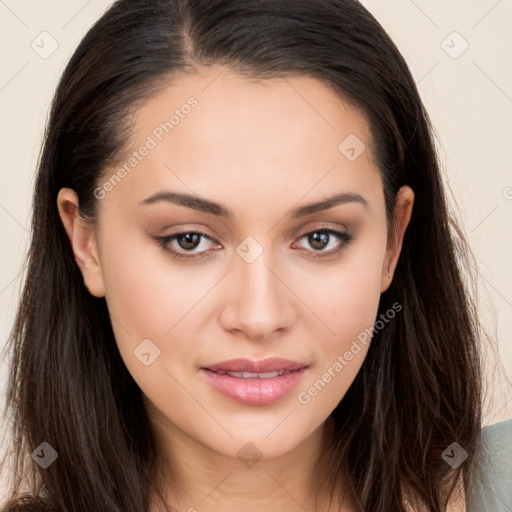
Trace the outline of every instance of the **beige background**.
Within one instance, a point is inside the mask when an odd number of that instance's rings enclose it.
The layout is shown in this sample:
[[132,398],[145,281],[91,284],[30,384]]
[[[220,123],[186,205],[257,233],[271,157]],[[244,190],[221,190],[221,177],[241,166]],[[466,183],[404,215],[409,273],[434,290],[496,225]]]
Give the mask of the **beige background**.
[[[441,160],[468,237],[480,267],[481,314],[493,338],[497,342],[505,370],[512,380],[512,276],[510,270],[512,247],[512,158],[509,152],[512,142],[512,68],[509,61],[512,50],[512,0],[447,1],[443,0],[369,0],[364,2],[392,37],[408,62],[437,133]],[[20,274],[22,258],[27,247],[34,174],[49,104],[59,77],[72,52],[89,27],[112,2],[105,0],[41,0],[37,2],[22,0],[0,0],[0,241],[0,351],[4,345],[13,321],[21,286]],[[492,359],[488,371],[490,396],[483,424],[490,424],[512,417],[512,394],[503,379],[499,380]],[[0,365],[0,406],[4,406],[7,364]],[[8,438],[2,440],[2,450],[8,445]]]

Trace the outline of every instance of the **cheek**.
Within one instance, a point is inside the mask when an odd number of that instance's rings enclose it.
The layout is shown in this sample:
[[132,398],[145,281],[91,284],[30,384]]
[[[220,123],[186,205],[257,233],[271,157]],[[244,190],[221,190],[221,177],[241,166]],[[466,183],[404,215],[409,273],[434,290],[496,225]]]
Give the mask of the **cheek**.
[[318,315],[329,329],[322,329],[323,335],[319,336],[318,326],[310,338],[315,340],[316,361],[310,376],[299,389],[296,398],[299,405],[313,417],[327,417],[343,398],[359,371],[367,354],[372,338],[372,331],[378,310],[380,295],[380,274],[377,270],[378,264],[367,261],[365,265],[355,265],[350,267],[350,271],[337,273],[322,289],[322,293],[309,295],[312,310],[319,311]]
[[160,339],[173,328],[201,297],[208,283],[198,280],[192,267],[178,267],[166,253],[153,242],[143,239],[144,234],[132,234],[128,232],[119,237],[124,243],[113,242],[105,244],[102,264],[107,291],[106,298],[110,313],[118,324],[138,338],[151,338]]
[[[191,327],[187,323],[191,315],[187,315],[205,294],[211,283],[195,279],[192,271],[177,270],[158,249],[153,248],[146,242],[131,239],[128,232],[115,241],[105,242],[102,253],[102,265],[107,292],[106,300],[116,341],[125,364],[136,380],[148,377],[147,369],[153,370],[170,357],[176,357],[187,361],[190,347],[183,343],[179,343],[184,328]],[[150,352],[150,360],[156,355],[155,364],[146,367],[139,357],[139,346],[144,342],[147,349],[141,353]],[[152,381],[158,378],[155,372],[150,371]],[[160,372],[163,386],[166,379]]]
[[381,267],[385,250],[383,244],[361,246],[351,253],[337,266],[325,271],[323,276],[316,275],[316,287],[314,282],[308,279],[304,284],[303,293],[308,292],[308,305],[322,321],[325,329],[318,330],[318,319],[311,327],[311,339],[315,340],[316,364],[311,376],[301,389],[302,395],[297,396],[299,403],[316,407],[330,412],[344,396],[361,367],[368,351],[377,314],[380,298]]
[[351,254],[338,265],[325,270],[320,273],[310,273],[311,277],[303,280],[303,288],[301,293],[307,298],[307,305],[334,331],[333,336],[336,340],[346,340],[368,327],[373,325],[377,312],[380,298],[381,272],[384,251],[377,247],[372,250],[355,251]]

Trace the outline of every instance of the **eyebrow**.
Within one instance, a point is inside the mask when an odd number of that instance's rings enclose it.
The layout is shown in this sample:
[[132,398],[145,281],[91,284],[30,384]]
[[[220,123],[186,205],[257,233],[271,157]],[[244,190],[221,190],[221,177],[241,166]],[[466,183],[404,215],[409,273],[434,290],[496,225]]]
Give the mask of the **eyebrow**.
[[[138,203],[140,205],[150,205],[161,201],[168,202],[200,211],[217,216],[229,219],[235,218],[232,211],[222,205],[200,197],[183,193],[172,192],[163,190],[155,193]],[[355,202],[361,204],[367,209],[368,203],[361,195],[348,192],[337,194],[321,201],[296,208],[290,212],[291,218],[295,219],[321,211],[331,208],[337,205]]]

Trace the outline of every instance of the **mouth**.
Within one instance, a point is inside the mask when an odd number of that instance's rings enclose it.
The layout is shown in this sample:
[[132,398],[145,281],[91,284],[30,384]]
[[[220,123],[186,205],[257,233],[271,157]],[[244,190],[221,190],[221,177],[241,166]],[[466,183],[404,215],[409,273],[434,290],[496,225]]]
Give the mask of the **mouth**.
[[251,372],[242,372],[226,371],[222,371],[214,372],[220,375],[228,375],[232,377],[247,379],[255,379],[253,378],[262,379],[268,379],[282,376],[283,375],[288,374],[295,370],[277,370],[277,371],[261,373]]
[[275,358],[262,361],[253,361],[246,359],[231,360],[201,368],[200,372],[214,388],[223,395],[238,402],[248,405],[267,405],[278,401],[285,397],[289,392],[299,384],[309,367],[305,364],[279,358]]
[[308,366],[306,363],[298,362],[283,358],[274,357],[263,360],[253,360],[245,358],[233,359],[210,365],[204,368],[217,372],[257,373],[262,374],[278,371],[293,371]]

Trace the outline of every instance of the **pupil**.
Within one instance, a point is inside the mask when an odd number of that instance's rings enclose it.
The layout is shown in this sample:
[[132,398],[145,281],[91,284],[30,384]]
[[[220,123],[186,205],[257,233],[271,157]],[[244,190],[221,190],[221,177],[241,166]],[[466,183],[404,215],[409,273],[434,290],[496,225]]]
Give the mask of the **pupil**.
[[[200,235],[196,233],[188,233],[184,235],[180,235],[179,239],[179,243],[182,248],[185,249],[194,249],[199,241],[200,237]],[[185,244],[183,244],[183,240],[185,240]]]
[[328,245],[329,234],[320,232],[315,232],[308,236],[311,246],[317,249],[322,249],[327,245]]

